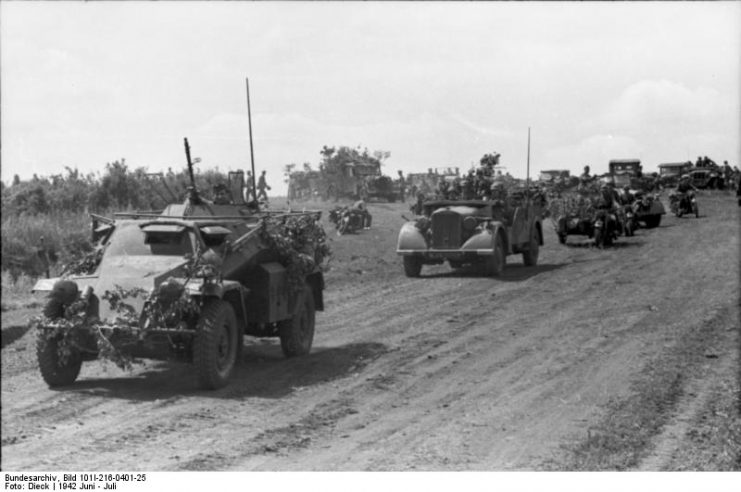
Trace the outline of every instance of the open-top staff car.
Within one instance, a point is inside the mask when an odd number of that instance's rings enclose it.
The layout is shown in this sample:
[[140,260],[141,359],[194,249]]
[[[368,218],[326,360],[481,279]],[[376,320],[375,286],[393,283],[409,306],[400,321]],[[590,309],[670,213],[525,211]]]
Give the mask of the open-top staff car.
[[522,192],[515,192],[504,200],[481,201],[477,200],[461,201],[442,200],[423,203],[424,215],[403,225],[398,236],[397,253],[402,256],[405,274],[410,277],[418,277],[424,264],[440,264],[447,260],[452,267],[458,268],[466,264],[479,265],[487,275],[497,276],[502,272],[508,255],[522,254],[524,263],[529,266],[537,264],[539,249],[543,242],[540,206],[532,201]]

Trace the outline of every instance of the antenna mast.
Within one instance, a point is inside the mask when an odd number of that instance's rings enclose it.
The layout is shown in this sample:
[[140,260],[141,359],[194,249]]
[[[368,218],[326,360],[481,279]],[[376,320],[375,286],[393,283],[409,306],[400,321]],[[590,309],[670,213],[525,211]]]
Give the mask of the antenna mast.
[[529,175],[530,167],[530,127],[528,127],[528,131],[527,152],[527,161],[526,180],[526,184],[527,196],[529,200],[530,194],[530,179]]
[[252,134],[251,113],[250,98],[249,85],[249,81],[247,77],[246,79],[247,108],[248,110],[249,136],[250,148],[251,170],[252,181],[251,185],[252,189],[252,197],[255,202],[257,202],[256,182],[256,178],[254,160],[253,141]]

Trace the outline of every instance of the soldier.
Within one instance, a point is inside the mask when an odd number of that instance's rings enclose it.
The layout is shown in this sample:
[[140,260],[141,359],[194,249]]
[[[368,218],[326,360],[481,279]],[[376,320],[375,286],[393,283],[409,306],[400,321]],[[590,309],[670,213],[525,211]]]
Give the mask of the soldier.
[[398,178],[399,189],[400,199],[402,202],[405,201],[406,183],[403,174],[401,170],[398,171],[399,180]]
[[677,185],[676,191],[679,193],[686,193],[691,190],[693,191],[697,191],[697,188],[694,187],[691,182],[690,177],[687,173],[686,175],[682,175]]
[[474,199],[475,195],[475,180],[474,171],[470,170],[467,176],[462,182],[462,198],[465,200],[470,200]]
[[247,204],[255,199],[252,192],[253,180],[251,171],[248,170],[246,174],[245,183],[245,187],[243,192],[244,196],[244,200]]
[[630,191],[630,189],[629,185],[625,185],[624,187],[623,185],[622,191],[620,194],[620,203],[623,205],[631,205],[634,200],[635,199],[633,195]]
[[413,214],[418,215],[422,215],[424,210],[423,204],[426,196],[422,193],[417,193],[417,201],[410,206],[410,210]]
[[614,182],[611,178],[607,178],[600,187],[600,195],[597,208],[601,208],[614,210],[620,202],[620,196],[614,188]]
[[449,186],[447,182],[444,178],[441,178],[438,184],[438,190],[439,198],[442,199],[448,199],[449,190]]
[[258,193],[257,199],[258,201],[262,198],[266,203],[268,200],[268,198],[266,190],[271,190],[271,188],[266,182],[266,172],[267,171],[263,170],[257,185]]
[[218,183],[213,186],[213,194],[214,196],[213,203],[218,205],[231,203],[230,194],[225,184],[221,183]]
[[586,165],[585,167],[584,165],[584,172],[580,175],[579,180],[579,188],[585,188],[593,179],[593,178],[590,174],[590,166]]

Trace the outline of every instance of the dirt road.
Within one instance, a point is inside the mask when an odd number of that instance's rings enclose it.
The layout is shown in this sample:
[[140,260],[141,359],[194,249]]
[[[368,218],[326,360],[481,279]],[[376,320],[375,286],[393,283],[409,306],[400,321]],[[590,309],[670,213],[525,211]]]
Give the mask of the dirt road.
[[521,256],[511,257],[501,279],[486,278],[473,271],[453,271],[447,266],[425,267],[421,279],[407,279],[394,249],[404,207],[399,204],[370,204],[375,229],[332,240],[334,255],[327,278],[326,311],[318,315],[313,354],[299,359],[284,360],[277,341],[248,340],[235,376],[229,387],[213,392],[196,390],[189,365],[149,361],[127,373],[100,361],[85,363],[80,378],[72,387],[51,391],[42,381],[35,362],[34,334],[22,327],[30,311],[3,312],[2,385],[2,469],[11,470],[527,470],[576,468],[571,456],[580,443],[588,442],[623,402],[645,402],[660,369],[671,379],[672,390],[662,403],[635,415],[638,428],[649,418],[655,428],[635,451],[629,469],[679,469],[680,450],[719,392],[729,399],[737,398],[739,363],[739,212],[732,195],[700,195],[701,219],[665,217],[659,229],[639,230],[634,238],[621,238],[614,248],[602,251],[578,243],[560,245],[548,221],[538,267],[523,267]]

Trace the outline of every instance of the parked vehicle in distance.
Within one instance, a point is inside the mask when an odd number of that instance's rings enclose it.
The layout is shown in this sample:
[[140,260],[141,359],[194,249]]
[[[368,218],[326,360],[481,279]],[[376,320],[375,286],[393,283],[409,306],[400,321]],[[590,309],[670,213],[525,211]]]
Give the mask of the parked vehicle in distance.
[[666,187],[675,187],[677,184],[681,176],[689,171],[692,167],[692,163],[688,161],[684,162],[676,162],[659,164],[659,177],[661,186]]

